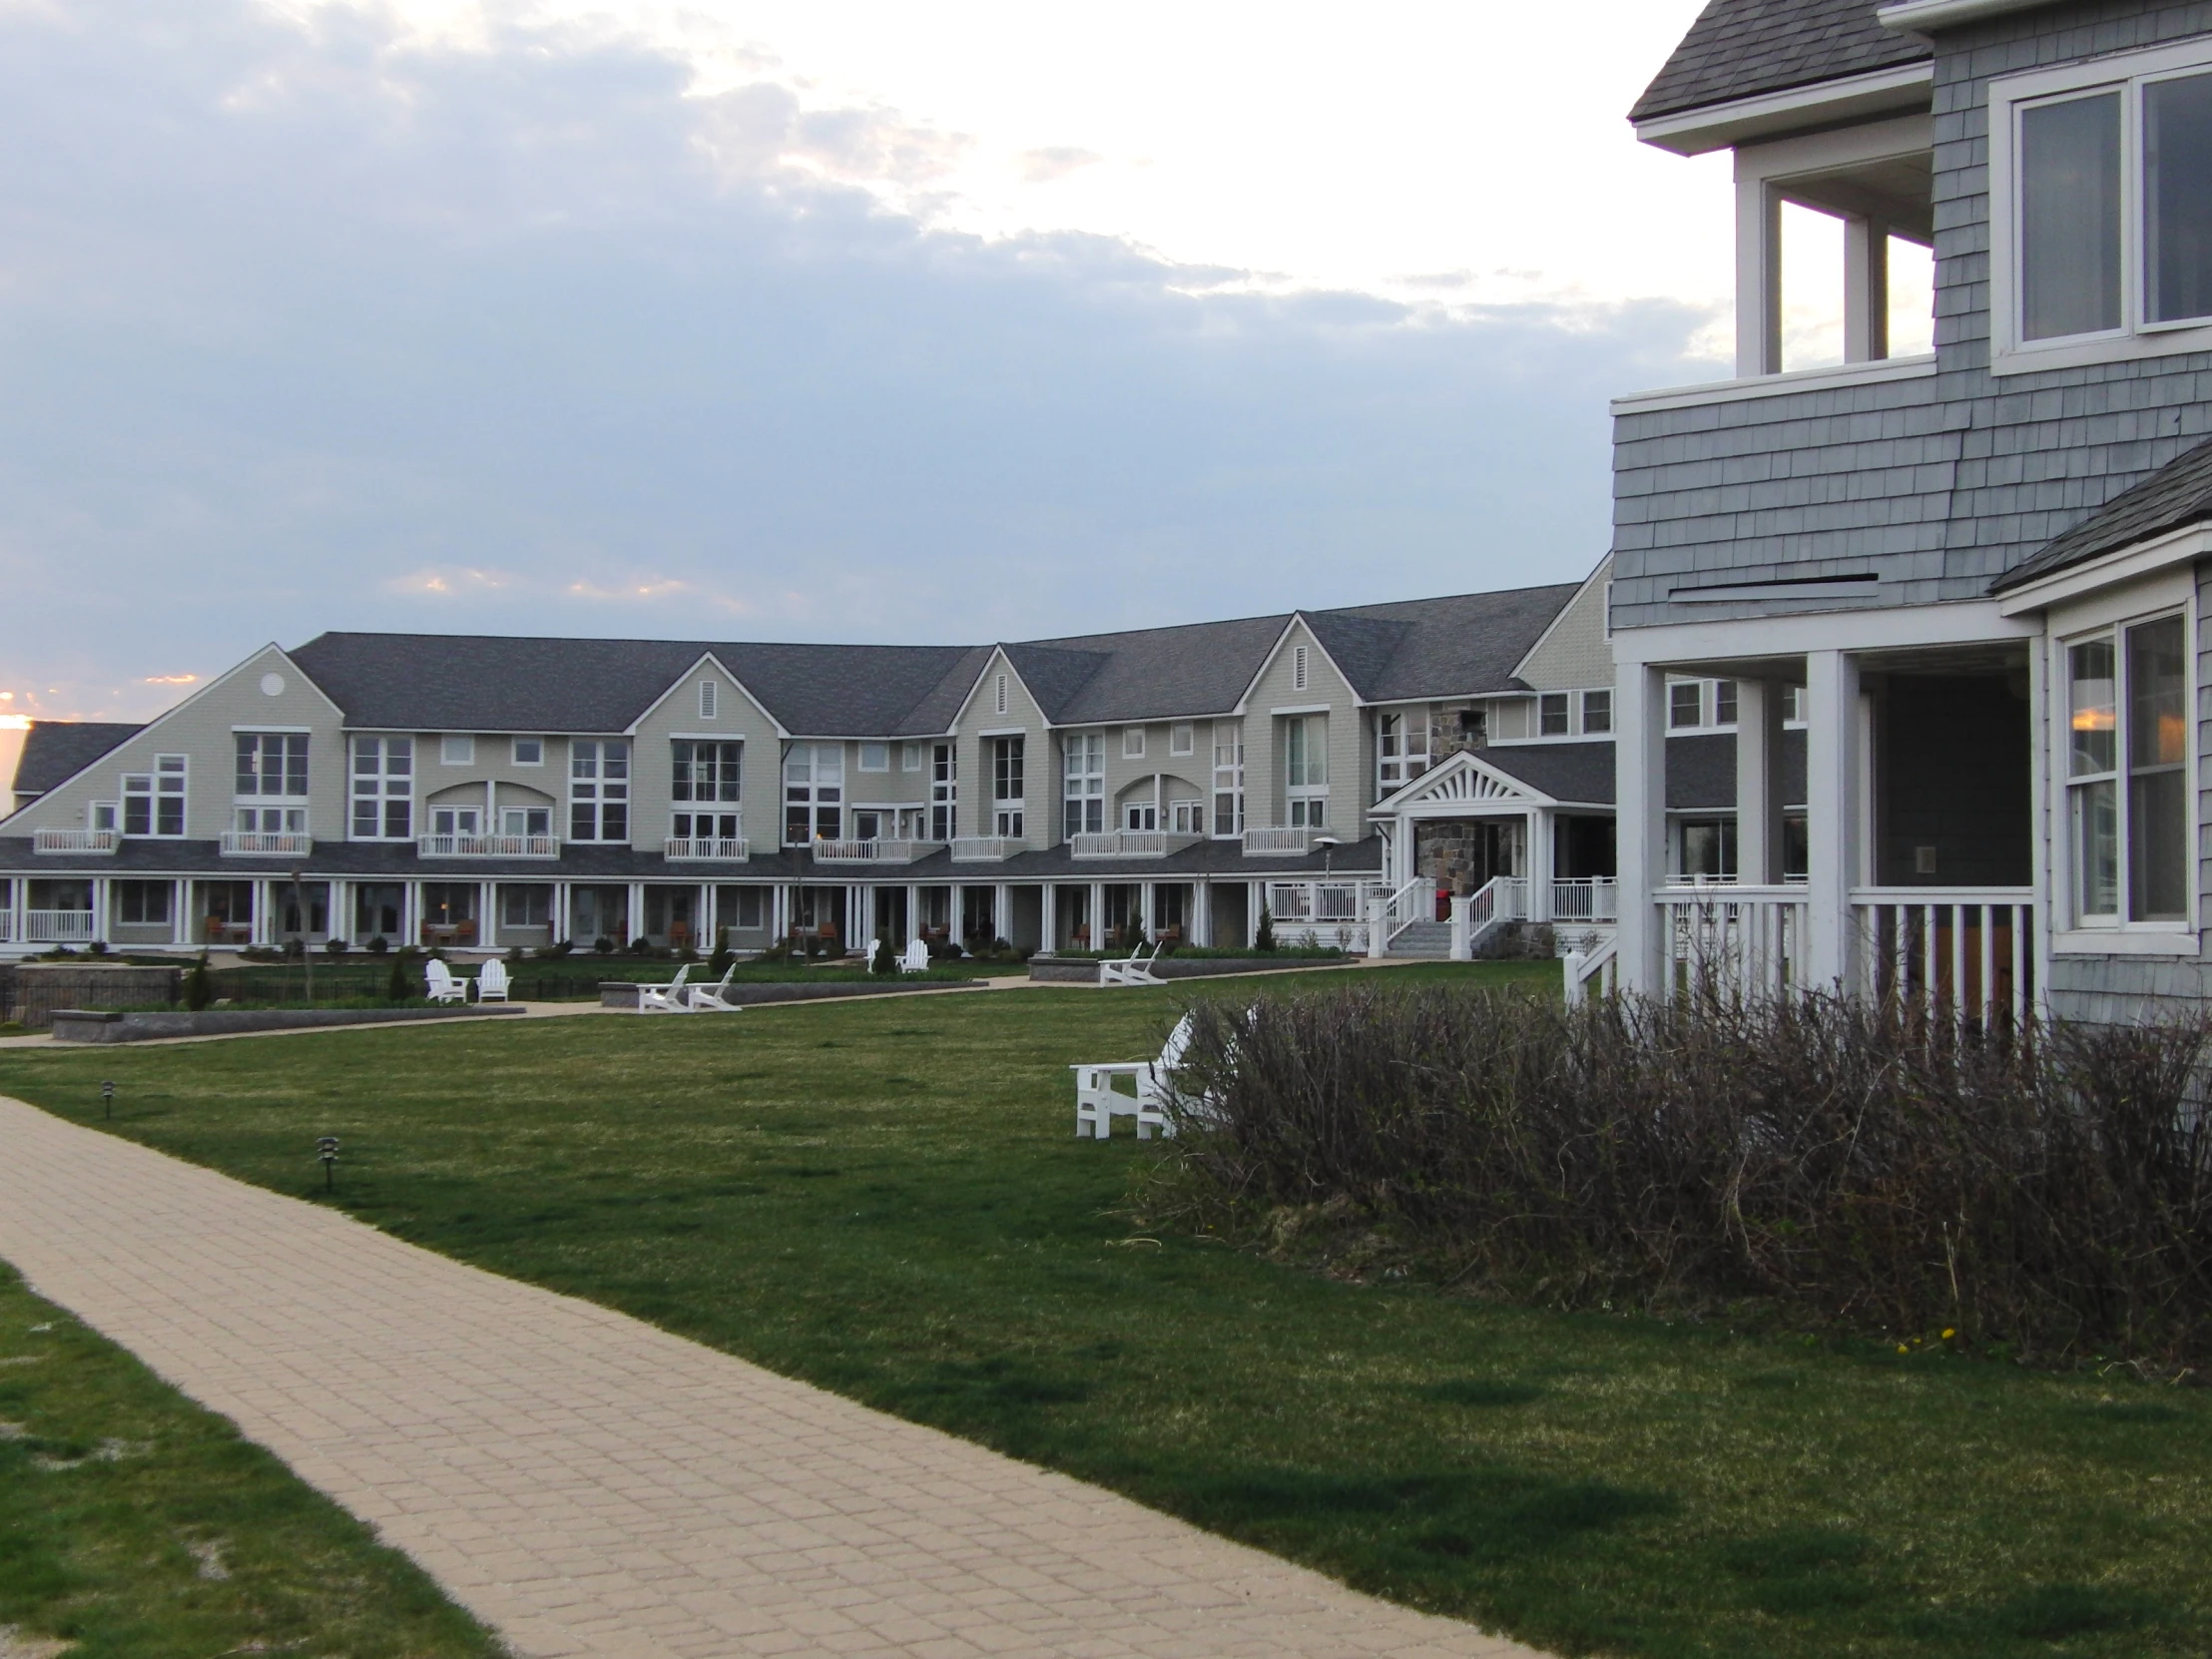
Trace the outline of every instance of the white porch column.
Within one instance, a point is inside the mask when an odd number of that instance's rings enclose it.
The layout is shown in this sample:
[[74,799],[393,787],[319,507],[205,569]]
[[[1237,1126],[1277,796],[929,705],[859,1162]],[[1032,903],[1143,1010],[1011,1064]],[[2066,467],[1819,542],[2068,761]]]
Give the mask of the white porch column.
[[641,881],[634,881],[628,884],[627,903],[628,913],[624,930],[628,936],[616,941],[618,947],[626,952],[631,942],[644,934],[646,909],[645,902],[645,884]]
[[994,884],[993,901],[993,938],[1002,938],[1012,943],[1013,930],[1011,914],[1010,885],[1002,880]]
[[1850,363],[1877,360],[1890,356],[1888,331],[1889,303],[1888,226],[1880,221],[1854,216],[1845,220],[1845,360]]
[[1386,897],[1378,896],[1369,900],[1367,921],[1369,932],[1368,956],[1379,959],[1386,955],[1388,936],[1387,918],[1389,905]]
[[[478,885],[478,920],[477,939],[480,946],[490,949],[496,942],[496,918],[492,906],[496,895],[494,883],[481,880]],[[301,919],[303,928],[307,919],[304,915]]]
[[1526,919],[1532,923],[1549,923],[1552,918],[1552,886],[1554,870],[1554,850],[1552,818],[1548,811],[1536,809],[1526,814],[1527,856],[1525,860],[1527,872]]
[[109,939],[113,929],[112,896],[112,883],[110,878],[96,876],[92,879],[94,922],[94,936],[99,939]]
[[[172,881],[172,945],[194,943],[189,917],[191,884],[189,878],[177,878]],[[16,901],[17,914],[12,936],[20,943],[22,937],[23,925],[20,915],[20,895]],[[14,884],[20,890],[25,884],[19,881]]]
[[1209,947],[1213,944],[1212,928],[1211,883],[1199,878],[1192,883],[1193,907],[1189,925],[1190,944],[1200,947]]
[[906,939],[897,941],[898,947],[902,949],[906,943],[920,935],[919,884],[909,883],[906,888],[905,909],[905,927]]
[[1852,984],[1853,938],[1850,896],[1858,871],[1860,790],[1858,777],[1860,679],[1856,658],[1834,650],[1808,653],[1807,668],[1809,883],[1806,982],[1812,989]]
[[1041,885],[1040,948],[1049,952],[1056,952],[1060,947],[1057,908],[1057,883],[1047,880]]
[[1784,830],[1782,778],[1784,687],[1778,682],[1748,679],[1738,681],[1738,724],[1736,758],[1737,869],[1740,882],[1757,885],[1777,885],[1784,879]]
[[1473,901],[1472,896],[1454,896],[1450,902],[1449,928],[1449,953],[1452,960],[1471,960],[1471,912]]
[[1653,665],[1622,661],[1617,667],[1616,702],[1617,856],[1619,909],[1617,939],[1619,985],[1626,991],[1656,994],[1664,987],[1662,955],[1664,943],[1652,894],[1666,877],[1665,755],[1666,700],[1663,670]]
[[1104,883],[1094,880],[1089,886],[1089,911],[1087,921],[1089,933],[1089,948],[1096,951],[1105,950],[1103,914]]
[[1737,377],[1748,378],[1774,373],[1782,369],[1781,201],[1762,176],[1742,177],[1737,178],[1736,280]]

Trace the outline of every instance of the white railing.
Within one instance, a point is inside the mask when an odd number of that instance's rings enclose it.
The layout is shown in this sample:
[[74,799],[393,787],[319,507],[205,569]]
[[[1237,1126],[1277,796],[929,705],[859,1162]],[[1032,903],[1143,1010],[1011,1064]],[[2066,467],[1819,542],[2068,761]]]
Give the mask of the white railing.
[[1851,899],[1857,991],[1929,1013],[1985,1021],[2001,1016],[2023,1021],[2033,1000],[2032,888],[1894,887],[1854,889]]
[[122,837],[120,831],[110,829],[41,829],[34,831],[34,851],[38,853],[87,853],[111,855],[117,850]]
[[819,862],[910,862],[937,850],[943,843],[931,840],[908,838],[875,838],[871,839],[819,839],[811,843],[811,851]]
[[1663,997],[1708,989],[1748,997],[1789,993],[1807,985],[1808,909],[1807,888],[1793,884],[1765,886],[1717,882],[1664,888],[1654,894],[1664,966],[1658,991]]
[[12,942],[14,921],[12,909],[8,908],[4,902],[0,902],[0,943]]
[[1248,828],[1243,833],[1243,851],[1246,855],[1269,854],[1304,854],[1310,851],[1315,830],[1310,827],[1277,827],[1273,828]]
[[993,861],[1006,859],[1028,849],[1027,839],[1020,837],[996,836],[955,837],[950,843],[951,857],[954,861]]
[[1618,918],[1618,900],[1617,881],[1613,878],[1556,878],[1552,884],[1552,918],[1555,923],[1615,923]]
[[254,831],[228,830],[221,835],[221,852],[226,855],[281,855],[306,854],[312,850],[312,835],[303,831]]
[[1492,926],[1527,919],[1526,882],[1522,877],[1495,876],[1472,896],[1468,910],[1468,927],[1470,944],[1480,941],[1483,934]]
[[96,938],[96,912],[90,911],[33,909],[25,912],[25,943],[61,943],[90,942]]
[[1384,896],[1382,921],[1382,937],[1378,954],[1386,953],[1387,946],[1407,927],[1416,922],[1433,919],[1435,881],[1428,877],[1416,877]]
[[693,860],[706,859],[732,861],[743,861],[749,857],[749,843],[746,838],[686,837],[667,837],[664,842],[664,856],[671,860]]
[[1194,834],[1157,830],[1121,830],[1100,832],[1079,832],[1069,837],[1070,857],[1162,857],[1202,838]]
[[1612,994],[1618,987],[1618,940],[1616,936],[1604,941],[1588,952],[1570,951],[1563,958],[1564,994],[1569,1007],[1580,1004],[1593,994],[1602,996]]
[[505,857],[558,858],[560,846],[559,837],[554,835],[431,833],[418,836],[418,855],[424,857]]

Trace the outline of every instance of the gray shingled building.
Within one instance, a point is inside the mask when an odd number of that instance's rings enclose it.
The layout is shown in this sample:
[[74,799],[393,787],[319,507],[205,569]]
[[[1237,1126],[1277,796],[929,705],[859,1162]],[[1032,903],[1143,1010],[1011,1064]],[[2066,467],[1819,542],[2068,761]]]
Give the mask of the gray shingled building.
[[[2202,991],[2208,807],[2200,786],[2207,690],[2200,611],[2212,508],[2212,5],[1952,0],[1713,0],[1631,114],[1641,139],[1681,154],[1734,152],[1738,298],[1736,377],[1616,400],[1614,624],[1622,891],[1618,971],[1629,985],[1665,987],[1703,958],[1757,983],[1844,983],[1982,1009],[2044,1003],[2060,1013],[2117,1019]],[[1668,864],[1664,733],[1672,679],[1723,675],[1738,684],[1737,836],[1728,903],[1676,880]],[[1844,364],[1803,369],[1784,359],[1783,327],[1794,275],[1781,268],[1784,205],[1844,221]],[[1912,245],[1934,254],[1934,351],[1892,355],[1889,272]],[[1786,700],[1806,717],[1807,881],[1786,880],[1779,732]]]

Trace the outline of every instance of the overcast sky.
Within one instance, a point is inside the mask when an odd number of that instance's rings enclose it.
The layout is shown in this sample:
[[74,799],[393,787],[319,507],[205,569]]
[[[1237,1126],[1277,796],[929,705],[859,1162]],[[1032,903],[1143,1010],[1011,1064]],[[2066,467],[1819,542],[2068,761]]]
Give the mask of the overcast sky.
[[0,0],[0,713],[142,718],[268,639],[291,645],[329,628],[858,640],[988,641],[1577,578],[1606,547],[1608,396],[1722,373],[1731,262],[1726,158],[1686,162],[1635,146],[1622,115],[1697,10],[1697,0],[1591,0],[1563,42],[1554,9],[1469,0],[1329,7],[1223,0],[1102,7],[817,0],[625,8],[175,0]]

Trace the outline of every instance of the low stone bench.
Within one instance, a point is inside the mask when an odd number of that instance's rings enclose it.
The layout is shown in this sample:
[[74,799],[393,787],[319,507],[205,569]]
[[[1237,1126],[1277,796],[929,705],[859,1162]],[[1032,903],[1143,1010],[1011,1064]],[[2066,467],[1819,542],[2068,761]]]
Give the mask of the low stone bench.
[[52,1036],[59,1043],[116,1043],[265,1031],[414,1022],[465,1017],[523,1015],[527,1010],[520,1005],[494,1004],[457,1007],[328,1009],[229,1009],[146,1011],[59,1009],[52,1013]]

